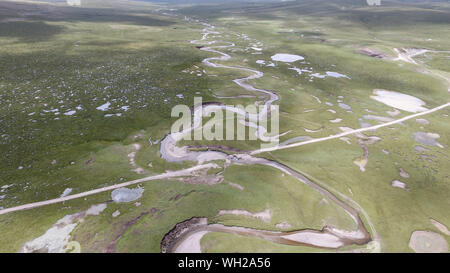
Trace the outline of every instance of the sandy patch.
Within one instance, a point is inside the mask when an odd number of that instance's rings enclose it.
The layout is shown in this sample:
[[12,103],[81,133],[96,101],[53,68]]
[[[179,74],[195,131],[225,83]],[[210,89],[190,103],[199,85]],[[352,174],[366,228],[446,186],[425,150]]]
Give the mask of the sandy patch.
[[238,184],[234,183],[228,182],[229,185],[239,190],[243,191],[244,189],[244,187]]
[[375,96],[371,96],[371,98],[377,101],[394,108],[405,111],[414,113],[418,112],[422,112],[428,110],[427,108],[423,107],[425,104],[425,102],[415,97],[401,93],[393,91],[383,90],[379,89],[375,89],[374,92]]
[[343,120],[340,118],[336,118],[338,119],[330,120],[331,123],[339,123]]
[[393,187],[404,189],[408,189],[407,188],[406,184],[398,180],[394,180],[391,184],[392,188]]
[[201,253],[201,245],[200,243],[203,236],[210,232],[207,231],[199,231],[195,233],[191,235],[190,235],[186,238],[178,245],[174,251],[174,253]]
[[134,168],[132,171],[138,174],[142,174],[146,172],[145,171],[143,168],[138,167],[135,161],[135,157],[137,152],[141,149],[141,145],[139,144],[133,144],[135,151],[128,154],[129,161],[131,166]]
[[321,101],[317,96],[311,95],[317,102],[317,103],[321,104],[322,102]]
[[280,54],[273,55],[271,58],[273,61],[277,61],[289,63],[294,62],[301,60],[304,60],[304,57],[296,55],[280,53]]
[[71,110],[69,111],[64,113],[64,115],[69,116],[71,116],[75,114],[77,112],[75,110]]
[[225,215],[232,215],[243,216],[252,217],[261,220],[265,222],[270,222],[271,218],[271,213],[269,209],[266,209],[265,211],[257,213],[252,213],[246,210],[223,210],[219,211],[218,216]]
[[447,227],[443,224],[433,219],[430,219],[430,221],[439,231],[448,236],[450,236],[450,232]]
[[102,211],[106,209],[106,204],[97,204],[99,205],[94,205],[89,208],[86,212],[86,215],[99,215]]
[[340,238],[334,235],[325,233],[307,232],[298,232],[300,233],[289,234],[291,235],[280,236],[283,238],[297,242],[308,244],[320,247],[337,248],[341,247],[345,244],[340,240]]
[[436,146],[441,148],[445,148],[436,140],[440,138],[440,134],[430,133],[421,132],[417,132],[413,134],[413,139],[417,142],[423,145],[432,146]]
[[283,222],[276,224],[276,228],[283,229],[291,229],[292,227],[292,225],[286,222]]
[[136,152],[132,152],[128,154],[129,162],[130,160],[130,165],[135,168],[137,167],[135,163],[135,160]]
[[315,133],[319,132],[323,130],[323,128],[320,128],[316,130],[306,129],[308,128],[303,127],[304,131],[310,133]]
[[106,102],[106,103],[102,105],[97,107],[96,109],[101,111],[105,111],[109,110],[111,104],[110,102]]
[[325,74],[315,73],[310,75],[313,76],[311,77],[323,79],[327,77],[337,78],[341,78],[352,79],[346,75],[338,73],[338,72],[327,71]]
[[120,212],[121,211],[117,210],[116,211],[112,213],[112,217],[114,218],[119,216],[120,214]]
[[336,72],[331,71],[327,71],[326,74],[328,77],[339,78],[343,78],[352,79],[346,75]]
[[343,230],[331,227],[330,228],[326,228],[326,230],[334,235],[338,236],[341,238],[364,239],[366,235],[360,230],[354,231]]
[[0,192],[3,192],[9,188],[13,186],[14,186],[14,184],[15,183],[11,184],[7,185],[9,184],[1,186],[0,189],[1,189]]
[[402,178],[409,179],[410,177],[410,175],[402,168],[400,168],[399,173]]
[[340,103],[342,102],[338,103],[338,106],[343,109],[348,111],[351,110],[352,107],[344,103]]
[[365,172],[366,170],[365,168],[368,162],[368,159],[364,158],[360,159],[358,159],[354,160],[354,164],[358,166],[362,172]]
[[434,232],[426,231],[414,231],[411,236],[409,244],[409,247],[418,253],[439,253],[448,252],[448,244],[446,240],[439,234]]
[[304,73],[309,73],[313,72],[307,69],[303,69],[295,67],[292,67],[287,69],[291,70],[296,71],[298,75],[302,75]]
[[413,58],[416,56],[421,55],[429,51],[430,50],[425,49],[409,48],[404,48],[400,49],[394,48],[394,51],[397,53],[398,57],[393,61],[399,61],[399,60],[413,64],[417,64],[417,63]]
[[106,204],[92,205],[88,210],[78,213],[66,216],[57,221],[51,228],[47,230],[45,234],[35,239],[24,244],[20,252],[29,253],[35,252],[58,253],[64,253],[69,250],[68,246],[70,242],[70,235],[71,233],[79,223],[83,221],[86,216],[93,215],[99,215],[102,211],[106,209]]
[[45,253],[65,253],[65,247],[69,242],[70,238],[70,234],[77,225],[76,223],[69,224],[59,227],[61,223],[57,222],[56,225],[52,226],[45,234],[37,238],[32,241],[26,243],[23,247],[21,252],[28,253],[38,252]]

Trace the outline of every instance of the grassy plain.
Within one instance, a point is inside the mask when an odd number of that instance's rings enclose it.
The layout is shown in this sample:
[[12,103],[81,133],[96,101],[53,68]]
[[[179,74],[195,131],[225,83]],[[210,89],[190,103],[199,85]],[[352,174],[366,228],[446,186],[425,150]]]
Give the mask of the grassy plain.
[[[338,133],[342,126],[359,128],[364,115],[390,116],[385,112],[394,110],[370,98],[374,89],[386,89],[412,95],[425,101],[429,109],[449,101],[448,85],[440,78],[422,73],[420,66],[395,61],[394,48],[424,48],[440,51],[450,50],[449,5],[443,2],[430,4],[401,4],[391,1],[380,7],[367,7],[359,1],[295,1],[287,2],[176,6],[177,11],[169,13],[164,6],[133,2],[129,5],[119,1],[101,7],[96,3],[78,8],[56,5],[0,2],[0,153],[0,185],[14,185],[4,190],[0,208],[59,197],[67,187],[76,193],[192,165],[194,163],[168,163],[160,158],[158,144],[148,144],[164,137],[174,120],[170,115],[171,106],[181,103],[191,105],[195,95],[201,95],[204,101],[218,101],[234,104],[251,104],[254,99],[217,99],[212,95],[231,96],[248,93],[230,81],[249,74],[232,70],[209,68],[202,65],[200,60],[213,55],[196,49],[189,41],[200,37],[202,25],[183,20],[184,16],[206,19],[222,33],[222,39],[236,44],[235,48],[225,51],[233,57],[227,64],[253,68],[266,73],[263,78],[251,81],[255,87],[276,91],[280,98],[280,132],[291,131],[281,141],[297,136],[322,137]],[[366,211],[381,239],[382,252],[408,252],[409,237],[415,229],[438,231],[430,222],[431,217],[450,227],[449,206],[449,158],[448,109],[424,117],[431,123],[423,125],[413,120],[367,134],[380,137],[381,141],[368,146],[369,156],[365,173],[352,162],[364,153],[356,137],[350,137],[349,142],[335,140],[261,155],[280,162],[335,190],[350,196]],[[224,182],[212,186],[186,184],[176,180],[154,181],[141,185],[145,189],[139,205],[110,203],[101,216],[90,216],[73,231],[71,239],[80,242],[83,252],[159,252],[162,237],[178,223],[192,217],[208,217],[209,222],[271,230],[282,230],[275,225],[287,221],[293,230],[308,228],[321,229],[326,223],[344,229],[355,228],[346,213],[303,184],[272,169],[259,166],[231,166],[224,171]],[[41,235],[59,219],[111,199],[109,192],[87,198],[0,216],[0,252],[18,251],[24,243]],[[252,238],[211,232],[202,239],[202,247],[207,251],[241,251],[310,252],[318,249],[282,246]],[[257,59],[269,62],[275,53],[297,54],[305,57],[305,63],[294,65],[319,73],[335,71],[352,78],[313,78],[310,73],[298,74],[292,66],[279,62],[273,67],[256,64]],[[426,147],[428,151],[418,152],[413,149],[418,145],[411,136],[418,131],[438,133],[443,147]],[[416,58],[431,69],[448,72],[448,53],[432,53]],[[219,210],[243,209],[254,213],[270,209],[273,218],[268,222],[240,216],[217,216]],[[259,148],[259,142],[201,142],[180,142],[191,145],[220,144],[248,150]],[[135,158],[136,165],[144,169],[144,175],[133,172],[128,155],[135,151],[134,143],[142,145]],[[369,57],[360,52],[365,47],[385,55],[383,59]],[[254,55],[248,44],[263,42],[261,54]],[[391,182],[398,179],[406,183],[409,191],[392,187]],[[338,106],[339,102],[351,105],[351,113]],[[400,167],[410,175],[409,180],[400,176]],[[96,108],[110,102],[107,112]],[[231,186],[228,182],[242,185],[244,191]],[[235,33],[244,33],[254,40],[245,39]],[[205,69],[206,74],[198,77],[196,72]],[[304,129],[321,130],[315,134]],[[111,217],[118,209],[121,216]],[[338,123],[330,123],[337,118],[343,119]],[[394,118],[408,115],[404,111]],[[374,125],[378,121],[364,120]]]

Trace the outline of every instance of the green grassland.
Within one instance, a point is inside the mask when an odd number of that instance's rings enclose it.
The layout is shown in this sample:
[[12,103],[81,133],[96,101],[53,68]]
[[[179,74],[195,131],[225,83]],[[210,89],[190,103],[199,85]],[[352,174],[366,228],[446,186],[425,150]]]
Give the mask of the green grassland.
[[[293,3],[275,4],[270,9],[263,7],[248,7],[245,11],[231,10],[230,14],[210,15],[210,20],[218,25],[242,32],[264,43],[263,55],[253,55],[243,52],[234,53],[236,65],[247,57],[247,65],[264,72],[268,76],[251,82],[254,86],[276,91],[280,95],[281,131],[294,130],[291,134],[286,135],[282,140],[297,136],[323,137],[340,132],[339,126],[359,128],[359,119],[369,112],[385,117],[389,108],[370,99],[373,89],[383,89],[399,91],[423,99],[430,108],[448,101],[447,84],[438,77],[419,73],[416,66],[398,63],[391,60],[371,58],[358,52],[358,48],[369,47],[384,53],[389,58],[395,58],[394,48],[425,48],[433,50],[445,50],[449,48],[448,31],[448,6],[424,10],[422,6],[406,7],[391,3],[383,8],[358,7],[350,11],[302,12],[299,7],[307,7],[298,1],[298,11]],[[362,156],[362,149],[353,136],[350,145],[340,140],[330,141],[294,149],[275,152],[263,156],[275,159],[342,193],[349,195],[366,210],[382,240],[382,251],[411,251],[408,246],[409,237],[414,230],[423,229],[437,231],[430,223],[429,218],[437,219],[448,226],[450,220],[446,212],[449,177],[448,144],[448,109],[426,117],[430,121],[429,125],[423,126],[413,120],[405,124],[383,129],[369,134],[381,137],[381,141],[368,147],[370,154],[366,172],[361,172],[353,161]],[[304,67],[313,67],[317,72],[334,71],[347,75],[352,79],[329,79],[309,81],[309,77],[288,69],[287,65],[280,63],[275,68],[257,65],[256,60],[270,61],[270,57],[276,53],[289,53],[304,56],[309,63]],[[413,133],[418,131],[437,132],[442,136],[439,140],[446,148],[433,148],[424,155],[413,150],[417,144],[412,138]],[[202,246],[211,246],[219,252],[231,246],[235,235],[223,234],[207,234],[202,241]],[[445,53],[435,54],[417,57],[432,69],[447,71],[448,61]],[[238,247],[244,251],[254,251],[255,239],[245,239]],[[336,106],[339,95],[343,97],[343,102],[352,106],[352,114],[345,111]],[[393,188],[390,183],[396,179],[406,182],[410,191]],[[403,179],[399,174],[399,168],[408,169],[411,178]],[[303,128],[315,129],[324,128],[321,132],[311,134],[304,132]],[[328,121],[337,117],[342,118],[344,123],[332,124]],[[323,104],[318,104],[311,94],[321,99]],[[338,114],[329,113],[327,109],[334,109]],[[325,101],[333,103],[332,107],[324,105]],[[386,156],[382,149],[392,152]],[[267,12],[274,16],[261,16]],[[312,108],[315,112],[303,113]],[[258,242],[270,246],[272,243]],[[285,251],[277,247],[276,251]],[[212,7],[205,7],[209,12]]]
[[[393,61],[395,48],[424,48],[440,51],[450,50],[449,7],[448,3],[402,4],[390,0],[380,7],[368,7],[360,1],[305,1],[274,3],[245,3],[198,5],[178,5],[175,12],[163,14],[167,7],[139,2],[110,1],[107,6],[94,0],[88,6],[72,7],[60,5],[0,3],[0,153],[0,186],[14,184],[0,195],[5,194],[0,206],[7,207],[59,197],[67,187],[77,193],[150,175],[193,166],[193,162],[169,163],[160,158],[159,144],[148,144],[164,137],[175,119],[170,117],[170,109],[177,104],[192,105],[194,96],[202,96],[204,102],[213,101],[247,105],[254,102],[254,98],[217,99],[213,96],[260,95],[243,90],[233,83],[233,79],[249,76],[247,72],[206,67],[200,61],[213,54],[196,49],[189,40],[200,39],[203,26],[184,20],[184,15],[209,20],[222,34],[223,41],[234,42],[239,50],[225,49],[232,57],[226,64],[251,68],[264,72],[265,77],[250,81],[253,86],[277,92],[280,97],[280,132],[292,131],[280,141],[298,136],[323,137],[341,132],[339,127],[360,128],[360,118],[368,114],[385,116],[392,108],[370,99],[373,89],[386,89],[412,95],[425,101],[429,109],[450,100],[446,82],[432,74],[422,74],[417,66]],[[74,229],[71,239],[80,242],[83,252],[160,252],[161,238],[178,223],[193,217],[207,217],[211,223],[278,231],[276,224],[287,221],[293,230],[308,228],[320,229],[326,224],[351,231],[355,225],[344,211],[302,183],[271,168],[260,166],[231,166],[224,170],[224,182],[213,186],[188,184],[175,180],[152,181],[142,184],[144,192],[138,203],[112,204],[109,192],[63,203],[0,216],[0,252],[17,252],[24,243],[40,236],[63,216],[88,209],[93,204],[108,202],[108,208],[98,216],[89,216]],[[350,136],[351,145],[339,139],[260,155],[287,165],[333,191],[341,192],[356,201],[367,213],[381,239],[382,252],[409,252],[408,243],[413,230],[428,230],[439,232],[429,221],[431,217],[450,227],[448,194],[450,190],[448,148],[450,143],[448,122],[450,110],[446,109],[424,117],[431,123],[423,126],[414,120],[365,134],[381,137],[381,141],[368,146],[370,156],[364,173],[352,162],[364,154],[355,136]],[[322,251],[315,248],[284,246],[254,238],[210,232],[201,241],[203,250],[210,252],[300,252]],[[315,74],[334,70],[352,78],[313,78],[307,73],[299,74],[280,61],[273,67],[256,64],[257,59],[268,61],[276,52],[305,56],[305,63],[295,64],[298,68],[313,69]],[[438,73],[449,72],[448,53],[428,53],[416,59]],[[438,133],[443,147],[426,147],[430,151],[418,153],[412,134],[418,131]],[[261,143],[255,141],[181,141],[179,145],[204,145],[217,144],[247,150],[258,149]],[[254,213],[270,209],[272,216],[269,223],[245,216],[217,215],[219,210],[243,209]],[[135,156],[136,165],[145,169],[143,174],[133,173],[128,156],[133,151],[135,142],[142,146]],[[255,40],[264,43],[262,54],[254,55],[246,49]],[[385,59],[372,58],[359,52],[363,47],[385,54]],[[391,182],[397,179],[405,182],[409,191],[391,187]],[[207,72],[201,77],[185,71],[195,70],[194,65]],[[338,100],[351,106],[351,113],[340,108]],[[400,167],[410,174],[409,180],[399,176]],[[108,102],[112,103],[106,112],[95,109]],[[245,40],[234,33],[245,33],[254,40]],[[323,129],[316,133],[308,133],[304,129]],[[227,182],[239,184],[244,190],[230,186]],[[336,118],[344,119],[339,123],[329,123]],[[75,115],[63,115],[75,109]],[[119,209],[120,216],[111,217]],[[404,111],[397,118],[408,115]]]
[[[133,179],[144,176],[133,173],[127,155],[134,150],[132,143],[139,143],[144,147],[136,157],[137,164],[144,167],[146,175],[184,167],[185,163],[169,164],[159,158],[157,145],[149,146],[149,139],[156,141],[164,137],[171,125],[170,110],[176,104],[191,104],[195,92],[208,99],[207,82],[201,77],[180,72],[201,62],[206,55],[188,43],[199,34],[200,26],[186,24],[182,19],[155,14],[153,5],[136,4],[140,9],[128,8],[120,12],[115,8],[98,6],[74,8],[25,3],[21,4],[2,2],[0,6],[0,56],[0,98],[1,142],[0,185],[13,185],[1,193],[5,195],[0,206],[7,207],[59,197],[66,188],[73,188],[73,192],[80,192]],[[10,230],[2,235],[2,251],[17,251],[24,242],[14,225],[27,226],[32,214],[26,214],[25,219],[18,215],[9,215],[1,219],[2,230]],[[39,235],[67,211],[60,211],[62,207],[49,206],[35,222],[39,223],[28,230],[32,236],[22,236],[28,240]],[[106,112],[95,108],[108,102],[112,104]],[[68,115],[63,114],[74,110],[76,114]],[[31,11],[32,15],[20,15]],[[24,22],[10,19],[19,18]],[[83,207],[93,203],[89,201]],[[177,94],[184,94],[181,99]]]
[[[161,139],[170,127],[170,110],[172,105],[191,102],[194,92],[204,92],[208,84],[197,77],[178,72],[202,60],[201,52],[184,44],[188,39],[198,33],[195,27],[189,30],[178,21],[167,18],[162,19],[156,15],[140,16],[128,15],[122,23],[114,16],[114,12],[100,9],[84,9],[78,12],[68,12],[66,19],[45,21],[45,16],[33,18],[24,29],[32,33],[47,32],[42,26],[60,29],[59,33],[47,38],[37,34],[39,41],[20,30],[22,22],[7,23],[6,27],[2,24],[0,37],[2,58],[1,67],[1,101],[2,139],[1,152],[2,184],[16,184],[19,188],[28,178],[33,179],[33,185],[39,188],[39,183],[56,183],[55,178],[61,176],[61,172],[83,173],[77,165],[97,171],[96,164],[104,166],[112,162],[99,162],[95,157],[103,157],[112,161],[121,159],[127,164],[126,139],[138,130],[145,130],[147,139],[140,139],[145,144],[150,136],[154,140]],[[108,102],[112,103],[109,111],[100,111],[95,108]],[[92,156],[94,160],[92,166],[83,166]],[[12,28],[16,37],[11,37],[6,34]],[[67,116],[63,114],[76,109],[75,115]],[[122,113],[121,117],[104,115]],[[104,19],[98,20],[98,14],[104,14]],[[36,195],[34,199],[39,200],[45,197]],[[184,98],[175,97],[180,93],[184,94]],[[100,182],[96,185],[105,183],[109,178]],[[24,170],[18,170],[18,166],[23,166]],[[20,35],[27,36],[24,41]],[[129,110],[121,109],[125,105]],[[50,164],[55,159],[57,164]],[[17,202],[24,202],[18,198]]]

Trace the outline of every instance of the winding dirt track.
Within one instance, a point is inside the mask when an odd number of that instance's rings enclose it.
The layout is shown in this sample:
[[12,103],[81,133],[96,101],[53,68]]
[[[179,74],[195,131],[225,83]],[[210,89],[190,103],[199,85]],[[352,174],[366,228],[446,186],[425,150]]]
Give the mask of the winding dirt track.
[[429,110],[411,115],[389,122],[373,126],[347,131],[339,134],[321,138],[317,138],[310,140],[291,144],[283,146],[277,146],[269,148],[261,149],[253,151],[250,154],[254,155],[262,153],[267,152],[286,149],[297,147],[309,144],[321,142],[340,138],[345,136],[352,135],[356,133],[361,133],[363,132],[376,130],[385,127],[397,124],[411,119],[430,114],[443,109],[450,106],[450,102],[439,106]]
[[43,206],[59,203],[92,195],[104,192],[137,184],[149,181],[156,180],[187,176],[191,175],[194,172],[204,169],[216,168],[218,165],[211,163],[202,165],[198,165],[194,167],[177,171],[169,172],[163,174],[152,176],[147,177],[140,179],[122,183],[93,190],[80,193],[79,194],[69,195],[65,197],[57,198],[45,201],[38,202],[26,204],[1,210],[0,211],[0,215],[1,215],[13,212],[27,210]]

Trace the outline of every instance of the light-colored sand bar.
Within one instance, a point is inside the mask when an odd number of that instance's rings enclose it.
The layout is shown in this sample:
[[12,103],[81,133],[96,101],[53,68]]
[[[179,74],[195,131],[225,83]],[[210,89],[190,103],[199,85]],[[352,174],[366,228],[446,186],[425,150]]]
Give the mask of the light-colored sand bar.
[[427,108],[423,107],[425,104],[425,102],[413,96],[393,91],[377,89],[373,91],[375,95],[370,97],[373,99],[384,104],[395,108],[401,110],[414,113],[421,112],[428,110]]
[[298,61],[303,60],[304,60],[304,57],[297,55],[281,53],[271,56],[273,57],[270,58],[274,61],[277,61],[289,63]]

